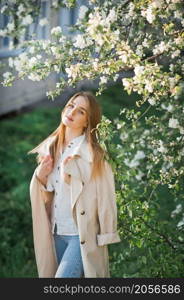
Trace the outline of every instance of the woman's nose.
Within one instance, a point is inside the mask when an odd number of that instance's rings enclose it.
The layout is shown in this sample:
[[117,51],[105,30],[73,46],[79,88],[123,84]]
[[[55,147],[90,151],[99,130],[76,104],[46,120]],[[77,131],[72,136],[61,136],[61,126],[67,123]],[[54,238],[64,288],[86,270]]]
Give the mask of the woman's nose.
[[74,107],[71,111],[71,115],[73,115],[75,113],[75,109]]

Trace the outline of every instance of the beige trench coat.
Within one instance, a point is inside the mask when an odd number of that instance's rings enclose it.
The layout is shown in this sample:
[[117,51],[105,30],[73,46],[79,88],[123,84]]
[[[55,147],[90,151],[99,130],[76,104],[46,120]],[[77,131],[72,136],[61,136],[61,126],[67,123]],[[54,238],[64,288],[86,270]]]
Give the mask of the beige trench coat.
[[[92,155],[87,142],[85,138],[80,147],[76,149],[72,159],[67,162],[65,166],[64,172],[71,175],[71,204],[72,214],[78,228],[80,241],[81,253],[84,270],[84,277],[97,278],[110,277],[109,267],[108,244],[113,243],[120,242],[120,238],[117,229],[117,209],[115,195],[114,177],[110,165],[106,162],[106,170],[105,175],[90,181]],[[38,277],[54,277],[58,266],[56,257],[54,241],[51,231],[50,217],[51,207],[54,192],[48,192],[43,190],[40,183],[37,179],[36,174],[38,166],[35,170],[30,183],[30,194],[32,213],[34,247],[38,273]],[[41,147],[42,155],[44,149],[48,149],[55,137],[49,137]]]

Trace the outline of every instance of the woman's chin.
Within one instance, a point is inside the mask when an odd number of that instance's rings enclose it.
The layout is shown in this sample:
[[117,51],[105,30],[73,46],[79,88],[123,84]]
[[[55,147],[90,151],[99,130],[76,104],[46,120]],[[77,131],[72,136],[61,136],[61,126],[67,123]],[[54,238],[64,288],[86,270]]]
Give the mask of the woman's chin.
[[67,118],[63,118],[62,121],[63,124],[68,127],[71,127],[71,123]]
[[67,127],[72,128],[71,124],[70,124],[67,122],[63,122],[63,124]]

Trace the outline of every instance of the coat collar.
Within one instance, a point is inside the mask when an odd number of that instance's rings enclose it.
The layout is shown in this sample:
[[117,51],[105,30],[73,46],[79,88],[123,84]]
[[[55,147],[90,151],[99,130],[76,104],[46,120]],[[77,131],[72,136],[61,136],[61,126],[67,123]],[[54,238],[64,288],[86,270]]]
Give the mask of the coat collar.
[[[82,134],[79,143],[78,142],[76,147],[75,147],[70,155],[74,157],[75,156],[79,156],[83,159],[91,163],[93,160],[93,158],[92,151],[91,151],[89,143],[87,142],[86,135],[84,134]],[[48,138],[34,151],[44,156],[45,155],[49,155],[50,153],[49,149],[53,142],[55,141],[56,137],[57,136],[52,136]]]

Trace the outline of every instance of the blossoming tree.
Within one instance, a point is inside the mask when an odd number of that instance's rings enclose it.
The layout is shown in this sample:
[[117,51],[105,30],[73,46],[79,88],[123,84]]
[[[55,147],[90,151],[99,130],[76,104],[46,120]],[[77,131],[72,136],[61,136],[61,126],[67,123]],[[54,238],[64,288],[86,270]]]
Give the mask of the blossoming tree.
[[[73,37],[64,36],[60,26],[52,28],[50,40],[37,40],[33,39],[20,43],[19,38],[25,31],[26,27],[34,21],[34,17],[39,11],[39,5],[35,11],[35,2],[13,1],[1,7],[1,12],[10,14],[12,18],[6,29],[0,31],[1,36],[13,35],[15,39],[14,47],[20,47],[25,50],[17,57],[9,59],[9,69],[4,74],[3,86],[7,86],[12,84],[17,78],[22,79],[26,77],[34,81],[44,80],[49,74],[54,72],[59,75],[59,79],[54,90],[47,92],[47,96],[52,99],[61,93],[66,86],[75,86],[81,79],[94,79],[99,78],[99,87],[96,95],[101,94],[106,87],[109,80],[117,81],[122,71],[132,71],[133,76],[122,79],[122,86],[129,94],[136,92],[139,98],[134,109],[122,109],[119,116],[113,122],[104,118],[99,127],[103,146],[109,149],[111,155],[110,159],[115,168],[120,232],[122,239],[128,246],[123,251],[113,253],[116,262],[112,265],[115,271],[120,270],[127,259],[136,252],[141,256],[136,260],[137,272],[133,276],[176,276],[183,276],[181,262],[183,258],[184,228],[183,196],[184,154],[184,117],[183,96],[184,84],[183,80],[184,68],[184,4],[182,0],[105,0],[90,0],[87,7],[82,5],[78,20],[73,29],[78,33]],[[172,211],[167,210],[165,219],[160,218],[159,212],[164,202],[167,208],[165,194],[160,198],[160,190],[163,185],[172,196]],[[50,5],[55,9],[63,5],[70,7],[74,6],[77,1],[73,0],[50,1]],[[17,8],[16,14],[10,7],[16,2]],[[43,27],[48,21],[41,19],[40,23]],[[119,140],[118,144],[114,146],[114,136]],[[133,275],[123,270],[123,274],[128,276]],[[143,114],[138,108],[146,108]]]

